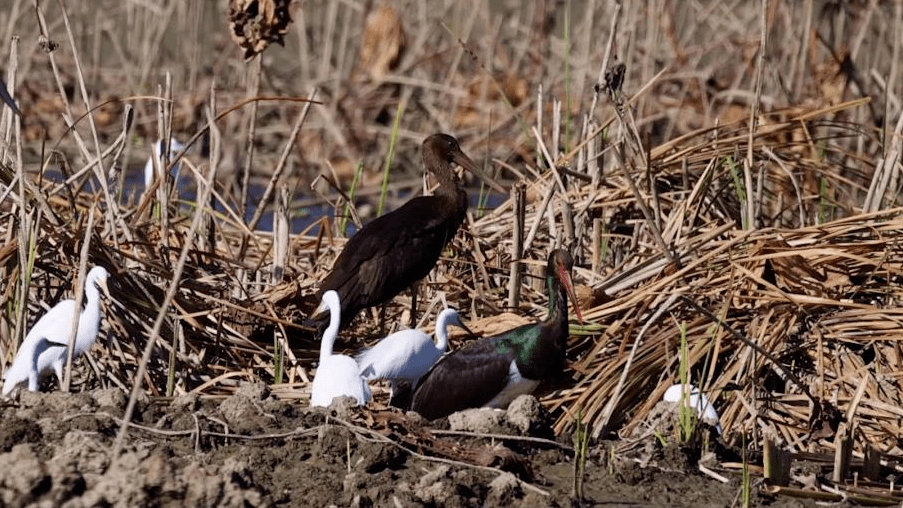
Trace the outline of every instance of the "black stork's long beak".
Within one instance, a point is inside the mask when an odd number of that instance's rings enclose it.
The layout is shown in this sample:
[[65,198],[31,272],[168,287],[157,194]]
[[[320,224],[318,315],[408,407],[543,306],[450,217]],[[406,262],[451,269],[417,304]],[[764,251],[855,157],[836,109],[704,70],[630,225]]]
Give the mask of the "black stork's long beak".
[[573,285],[568,268],[565,264],[559,262],[557,265],[559,279],[567,292],[570,300],[573,304],[579,323],[583,324],[582,316],[576,296]]
[[509,191],[493,180],[473,161],[462,151],[459,149],[452,154],[452,160],[466,170],[473,174],[488,185],[494,190],[504,195],[507,195]]

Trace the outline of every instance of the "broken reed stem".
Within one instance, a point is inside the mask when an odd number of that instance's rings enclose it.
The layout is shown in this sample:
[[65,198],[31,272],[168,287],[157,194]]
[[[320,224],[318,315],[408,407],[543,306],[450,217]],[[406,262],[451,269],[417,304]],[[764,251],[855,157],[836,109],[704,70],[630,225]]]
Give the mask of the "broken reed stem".
[[167,193],[171,189],[176,192],[178,188],[177,182],[169,185],[173,180],[171,172],[175,164],[171,153],[172,135],[173,97],[173,80],[171,72],[167,71],[164,78],[164,101],[161,101],[163,114],[162,119],[161,139],[163,143],[160,150],[161,154],[160,160],[162,175],[162,181],[168,184],[162,187]]
[[[892,101],[888,99],[894,95],[894,83],[898,84],[898,77],[900,66],[901,50],[903,50],[903,3],[895,1],[894,8],[893,38],[894,44],[892,49],[891,66],[885,86],[884,95],[885,110],[884,114],[885,124],[892,115]],[[884,136],[883,145],[887,146],[887,133],[885,128],[882,134]],[[862,31],[865,33],[865,26]]]
[[[242,177],[240,193],[240,204],[241,216],[243,220],[247,215],[247,210],[248,204],[247,199],[250,180],[250,174],[253,161],[254,151],[254,141],[256,137],[256,121],[258,114],[258,102],[254,101],[249,115],[248,128],[248,133],[246,141],[246,157],[245,164],[242,171]],[[262,72],[262,54],[257,54],[254,58],[254,63],[255,67],[251,74],[251,82],[249,85],[249,97],[258,97],[260,89],[260,80]]]
[[592,225],[592,238],[591,251],[592,255],[591,270],[594,273],[599,273],[602,255],[601,237],[602,227],[602,220],[594,217]]
[[564,231],[564,240],[563,244],[569,248],[575,247],[575,227],[573,214],[573,210],[570,204],[567,200],[562,198],[559,201],[561,207],[562,219],[562,223]]
[[294,147],[303,125],[307,117],[312,102],[315,98],[318,89],[315,86],[310,92],[299,116],[286,143],[276,167],[262,196],[257,205],[253,216],[249,224],[248,228],[253,231],[262,217],[268,205],[277,184],[287,166],[288,159]]
[[[32,272],[36,249],[37,226],[39,227],[43,208],[38,207],[35,213],[34,229],[29,218],[25,189],[27,183],[22,155],[21,117],[4,112],[4,115],[11,115],[10,124],[15,126],[16,138],[15,177],[19,182],[12,182],[4,194],[9,193],[14,196],[13,189],[18,189],[18,215],[19,221],[18,246],[17,253],[19,257],[19,289],[14,307],[15,334],[11,338],[7,355],[11,352],[18,352],[18,348],[25,336],[24,326],[28,303],[28,298]],[[9,87],[8,91],[11,97],[15,96],[15,78],[18,67],[18,38],[13,38],[10,50],[10,61],[7,76]],[[5,154],[10,138],[8,131],[3,149],[4,158],[0,162],[6,162]],[[0,361],[6,360],[0,357]]]
[[[11,140],[14,122],[21,115],[15,103],[15,84],[18,68],[18,47],[19,37],[15,36],[11,38],[10,44],[9,63],[7,67],[6,78],[6,94],[11,102],[7,103],[5,100],[0,103],[0,116],[2,128],[4,132],[4,141],[0,155],[0,161],[6,161],[5,156]],[[8,104],[8,108],[2,105]]]
[[[156,156],[156,150],[152,147],[151,156],[157,177],[156,195],[158,199],[153,214],[159,214],[161,229],[161,238],[168,249],[169,245],[169,188],[167,174],[169,169],[164,166],[164,154],[168,153],[168,147],[160,147],[161,158]],[[158,91],[164,100],[157,102],[158,120],[158,142],[166,143],[166,125],[167,111],[166,104],[170,96],[170,92],[165,85],[158,86]]]
[[743,167],[744,173],[744,183],[746,195],[745,211],[747,218],[747,222],[745,226],[749,229],[755,229],[757,221],[755,214],[755,197],[753,189],[753,180],[752,175],[754,159],[753,155],[754,151],[753,146],[761,100],[763,67],[767,40],[767,20],[768,0],[761,0],[760,33],[760,43],[756,67],[756,75],[753,107],[750,112],[747,153]]
[[288,261],[289,249],[290,225],[290,190],[284,185],[280,187],[278,196],[276,209],[273,213],[273,265],[272,280],[275,285],[281,282]]
[[[122,191],[125,178],[125,174],[122,170],[123,164],[121,158],[124,152],[134,118],[134,107],[129,103],[124,105],[122,116],[122,129],[111,145],[114,149],[107,178],[107,182],[110,187],[110,193],[117,201],[122,199]],[[132,241],[130,232],[125,230],[126,241]]]
[[523,238],[525,215],[525,187],[522,181],[517,181],[511,189],[511,194],[514,205],[512,249],[511,252],[512,260],[510,263],[510,271],[508,293],[508,308],[515,309],[519,306],[521,274],[520,265],[523,254]]
[[23,184],[24,176],[21,166],[16,170],[19,175],[19,197],[20,201],[19,212],[19,238],[22,240],[18,242],[19,266],[19,291],[17,297],[17,304],[15,308],[15,328],[16,332],[9,350],[16,352],[23,341],[25,334],[25,317],[28,307],[28,298],[36,249],[37,228],[40,223],[40,210],[37,214],[37,217],[32,225],[32,213],[28,212],[23,203],[26,203]]
[[554,184],[548,186],[542,202],[540,206],[536,211],[534,215],[534,220],[523,246],[523,251],[529,251],[531,247],[540,225],[554,193],[555,189]]
[[169,350],[165,393],[167,397],[172,397],[175,389],[175,378],[177,358],[176,349],[176,342],[180,341],[183,331],[180,324],[180,320],[178,316],[173,316],[171,327],[174,333],[174,339]]
[[[560,134],[562,126],[561,117],[561,108],[562,104],[560,100],[553,99],[552,103],[553,107],[552,130],[551,153],[558,154],[560,153],[559,147],[560,145]],[[548,160],[548,154],[544,154],[546,157]]]
[[90,244],[94,223],[94,214],[95,208],[92,203],[90,207],[86,229],[80,256],[75,291],[73,319],[71,325],[63,379],[61,381],[61,391],[68,392],[70,387],[72,364],[74,351],[81,314],[80,310],[83,304],[87,270],[87,262],[90,249]]
[[621,7],[621,2],[615,2],[614,11],[610,16],[611,21],[609,35],[603,55],[603,59],[595,85],[592,101],[588,115],[591,118],[595,118],[595,109],[598,103],[598,99],[600,94],[604,93],[605,87],[605,74],[607,70],[614,41],[616,35]]

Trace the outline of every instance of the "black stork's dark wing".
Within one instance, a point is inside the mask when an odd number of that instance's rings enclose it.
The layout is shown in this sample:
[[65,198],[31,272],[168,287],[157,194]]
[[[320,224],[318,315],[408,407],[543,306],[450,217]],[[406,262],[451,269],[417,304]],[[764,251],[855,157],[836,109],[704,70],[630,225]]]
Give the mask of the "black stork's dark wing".
[[482,407],[491,401],[506,388],[510,380],[511,365],[526,342],[537,341],[540,322],[520,326],[496,336],[483,338],[444,356],[420,381],[412,400],[411,409],[430,419],[436,419],[464,409]]
[[375,219],[362,227],[348,242],[334,265],[332,272],[325,278],[320,287],[321,293],[331,289],[339,293],[342,304],[342,325],[349,323],[362,309],[386,302],[428,274],[435,265],[443,249],[455,234],[464,217],[464,213],[457,210],[458,204],[449,207],[449,200],[436,196],[421,196],[410,200],[398,209]]

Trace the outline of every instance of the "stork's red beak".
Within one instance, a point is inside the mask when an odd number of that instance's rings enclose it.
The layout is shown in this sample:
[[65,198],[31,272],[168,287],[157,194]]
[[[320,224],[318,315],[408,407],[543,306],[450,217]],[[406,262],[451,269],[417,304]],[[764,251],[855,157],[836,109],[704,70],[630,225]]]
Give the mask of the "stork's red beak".
[[567,292],[570,300],[573,304],[577,318],[580,324],[583,324],[582,316],[568,269],[562,262],[557,264],[559,279]]

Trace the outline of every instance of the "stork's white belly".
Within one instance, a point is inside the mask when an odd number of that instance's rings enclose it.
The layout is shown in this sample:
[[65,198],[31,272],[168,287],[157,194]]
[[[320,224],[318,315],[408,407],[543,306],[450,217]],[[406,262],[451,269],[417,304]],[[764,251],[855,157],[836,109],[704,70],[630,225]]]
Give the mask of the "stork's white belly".
[[514,360],[512,360],[509,369],[508,382],[503,390],[482,407],[489,408],[504,409],[516,398],[521,395],[532,393],[539,384],[539,380],[532,380],[524,378],[519,371]]

